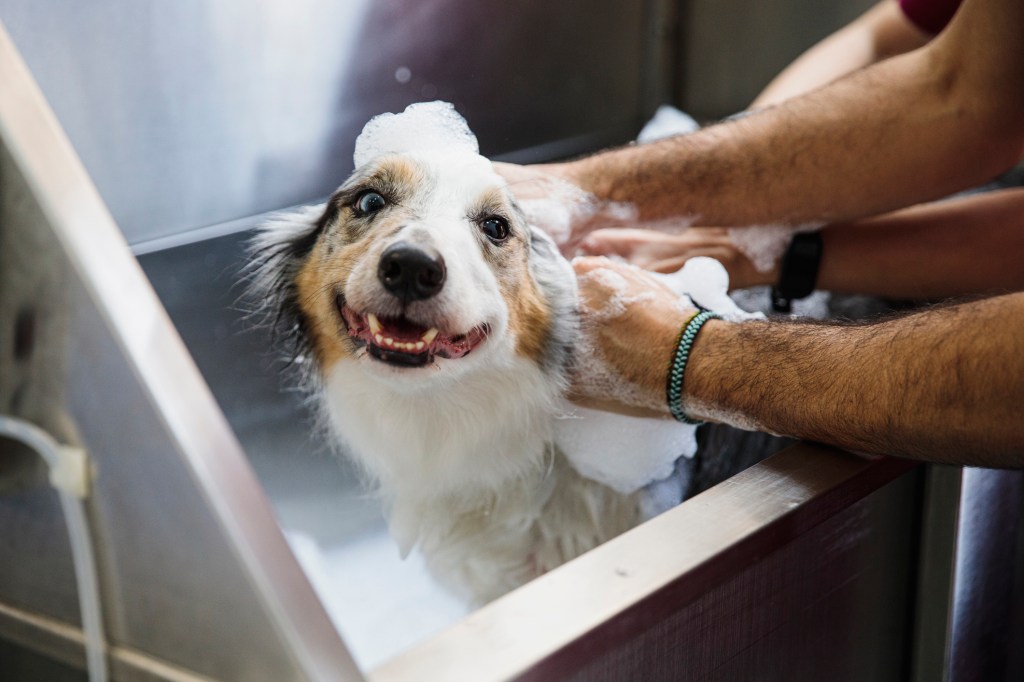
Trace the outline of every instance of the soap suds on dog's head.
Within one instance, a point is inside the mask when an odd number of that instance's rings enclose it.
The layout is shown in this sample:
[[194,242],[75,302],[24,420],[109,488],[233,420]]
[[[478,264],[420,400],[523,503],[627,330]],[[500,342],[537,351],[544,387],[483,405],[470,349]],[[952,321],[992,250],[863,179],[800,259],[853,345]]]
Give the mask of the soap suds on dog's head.
[[479,147],[477,139],[470,129],[466,121],[455,109],[451,103],[435,101],[411,104],[400,114],[387,113],[376,116],[365,125],[355,144],[354,161],[356,169],[380,156],[389,154],[428,153],[479,155]]

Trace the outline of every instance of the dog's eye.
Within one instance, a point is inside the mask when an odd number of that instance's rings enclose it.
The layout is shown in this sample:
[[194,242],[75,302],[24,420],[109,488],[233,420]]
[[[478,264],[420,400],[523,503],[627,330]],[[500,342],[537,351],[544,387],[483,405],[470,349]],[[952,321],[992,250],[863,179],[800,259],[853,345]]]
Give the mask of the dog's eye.
[[369,190],[359,195],[355,203],[355,209],[358,214],[362,216],[370,215],[379,211],[387,206],[387,201],[382,195],[375,191]]
[[491,240],[495,242],[501,242],[508,238],[510,230],[507,220],[499,216],[489,216],[479,221],[479,225],[484,234]]

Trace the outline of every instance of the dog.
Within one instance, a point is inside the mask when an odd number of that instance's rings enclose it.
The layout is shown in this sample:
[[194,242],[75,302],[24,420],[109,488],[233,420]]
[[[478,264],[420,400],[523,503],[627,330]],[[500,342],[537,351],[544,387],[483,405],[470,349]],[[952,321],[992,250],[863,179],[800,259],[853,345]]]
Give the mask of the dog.
[[564,411],[564,396],[578,330],[576,282],[572,269],[546,234],[530,227],[500,176],[483,156],[412,153],[385,154],[358,168],[324,205],[281,216],[264,226],[255,240],[253,261],[259,290],[296,358],[311,358],[304,379],[329,423],[384,502],[390,530],[404,555],[418,545],[435,580],[473,605],[489,601],[638,524],[645,517],[643,493],[623,494],[577,473],[554,442],[555,422]]

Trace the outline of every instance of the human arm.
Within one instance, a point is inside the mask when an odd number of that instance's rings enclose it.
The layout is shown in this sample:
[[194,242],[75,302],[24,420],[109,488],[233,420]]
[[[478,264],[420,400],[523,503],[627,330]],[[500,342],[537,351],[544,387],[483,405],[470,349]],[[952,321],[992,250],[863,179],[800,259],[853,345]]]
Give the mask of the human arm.
[[1016,188],[919,206],[851,224],[834,225],[822,230],[823,248],[817,284],[819,289],[845,293],[858,293],[905,299],[937,299],[957,296],[1024,291],[1024,189]]
[[[823,244],[816,288],[839,293],[854,293],[906,299],[929,299],[1024,290],[1024,189],[1015,188],[926,204],[867,219],[828,226],[821,231]],[[730,289],[778,283],[778,265],[760,271],[730,238],[729,231],[719,228],[692,228],[679,234],[666,234],[651,230],[627,229],[603,229],[589,235],[582,245],[584,252],[593,255],[616,255],[642,268],[663,272],[677,271],[690,257],[707,256],[720,260],[730,275]]]
[[[986,466],[1024,466],[1024,353],[1019,352],[1024,334],[1024,294],[1019,293],[961,305],[936,308],[897,319],[860,325],[773,322],[707,322],[695,341],[683,381],[683,407],[689,415],[861,451],[956,464]],[[644,407],[650,413],[668,414],[664,400],[667,369],[685,313],[675,316],[645,314],[642,309],[655,307],[651,297],[592,327],[598,349],[633,390],[616,396],[577,389],[577,399],[615,409]],[[611,293],[596,279],[582,277],[595,268],[628,268],[602,259],[577,259],[585,324],[591,311],[600,310]],[[660,398],[661,409],[650,407]]]
[[932,37],[916,26],[906,17],[896,0],[883,0],[857,19],[810,48],[776,76],[751,104],[751,108],[758,108],[775,104],[818,88],[865,67],[893,56],[905,53],[922,46]]
[[[946,195],[988,179],[1012,165],[1024,143],[1024,47],[1018,28],[1024,24],[1024,4],[1014,0],[967,0],[947,29],[924,47],[874,65],[806,95],[696,133],[618,149],[568,163],[532,168],[536,178],[555,177],[569,181],[606,202],[621,202],[634,206],[640,223],[687,216],[701,224],[727,226],[772,223],[834,222],[873,215]],[[528,191],[530,167],[502,168],[514,192]],[[577,233],[604,226],[598,216],[575,228]]]

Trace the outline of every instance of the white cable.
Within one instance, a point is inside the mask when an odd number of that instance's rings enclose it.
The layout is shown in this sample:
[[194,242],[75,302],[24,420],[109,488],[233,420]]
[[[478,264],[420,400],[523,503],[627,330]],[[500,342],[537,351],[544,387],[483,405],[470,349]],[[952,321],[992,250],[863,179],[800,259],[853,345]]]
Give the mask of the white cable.
[[86,453],[81,449],[60,445],[47,432],[24,420],[0,415],[0,435],[19,441],[32,449],[44,459],[50,471],[50,481],[58,493],[68,530],[77,585],[85,644],[88,675],[90,682],[106,682],[107,678],[104,637],[99,590],[94,556],[82,500],[89,493],[89,468]]

